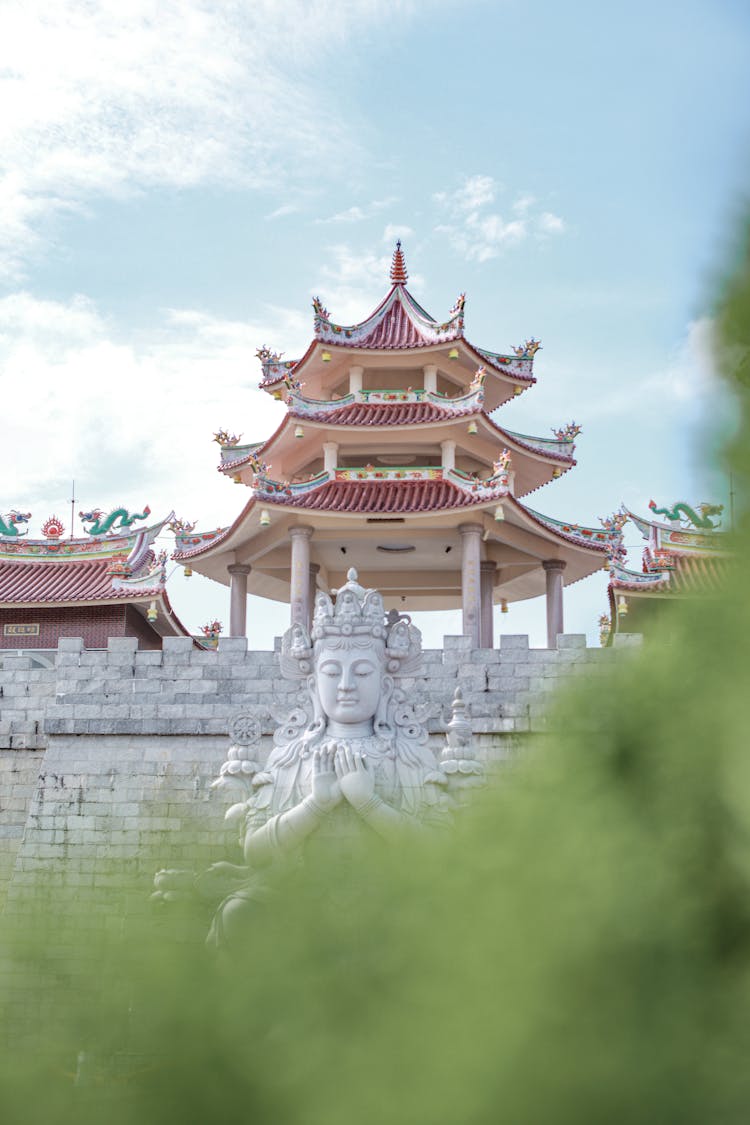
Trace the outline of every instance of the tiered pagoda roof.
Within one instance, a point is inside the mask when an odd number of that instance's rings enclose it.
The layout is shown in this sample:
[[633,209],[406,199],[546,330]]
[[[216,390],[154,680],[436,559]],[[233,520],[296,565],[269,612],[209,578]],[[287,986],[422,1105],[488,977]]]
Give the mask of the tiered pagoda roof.
[[253,492],[233,524],[203,537],[192,533],[177,534],[175,558],[224,583],[229,564],[249,563],[248,591],[285,601],[289,590],[289,530],[299,523],[313,527],[314,556],[324,587],[342,582],[353,557],[365,582],[390,596],[389,577],[406,591],[413,608],[446,608],[460,603],[460,526],[469,519],[484,526],[483,554],[500,569],[495,601],[533,597],[546,590],[542,560],[552,557],[564,562],[566,585],[601,568],[607,552],[608,532],[550,519],[524,506],[521,499],[575,466],[575,441],[580,428],[574,423],[553,431],[551,437],[534,437],[499,426],[490,413],[535,383],[533,365],[540,343],[532,338],[505,354],[477,347],[464,336],[465,297],[462,293],[444,321],[434,320],[406,288],[408,275],[401,245],[396,245],[387,295],[363,321],[349,326],[336,323],[317,297],[313,301],[313,340],[300,360],[288,360],[265,346],[257,352],[262,366],[261,388],[286,404],[286,415],[270,437],[245,444],[222,429],[214,436],[221,447],[220,472]]

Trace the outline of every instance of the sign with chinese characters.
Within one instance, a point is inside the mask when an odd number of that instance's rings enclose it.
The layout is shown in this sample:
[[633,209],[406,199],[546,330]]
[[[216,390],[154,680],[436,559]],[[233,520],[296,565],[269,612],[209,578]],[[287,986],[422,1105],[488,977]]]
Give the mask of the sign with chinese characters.
[[3,626],[3,636],[39,636],[40,631],[40,627],[38,623],[24,623],[14,624],[10,623]]

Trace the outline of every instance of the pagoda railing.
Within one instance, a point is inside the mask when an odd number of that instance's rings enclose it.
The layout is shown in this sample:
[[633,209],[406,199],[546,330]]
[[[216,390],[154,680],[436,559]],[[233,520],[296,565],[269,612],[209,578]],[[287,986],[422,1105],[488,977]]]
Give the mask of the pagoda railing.
[[449,481],[464,491],[474,494],[491,496],[513,494],[513,470],[501,470],[491,477],[483,479],[456,469],[445,469],[441,466],[381,466],[367,465],[363,466],[340,466],[330,471],[322,471],[306,481],[284,482],[275,481],[263,474],[256,476],[254,492],[259,496],[271,497],[281,494],[288,496],[300,495],[315,489],[331,481],[341,482],[432,481]]
[[337,399],[325,400],[312,399],[298,393],[291,393],[288,399],[289,409],[294,415],[304,416],[325,415],[334,411],[357,403],[370,404],[396,404],[429,402],[446,410],[464,413],[473,409],[480,410],[483,402],[483,390],[480,385],[461,395],[452,398],[435,391],[428,391],[423,388],[411,388],[404,390],[389,388],[365,389],[345,395]]

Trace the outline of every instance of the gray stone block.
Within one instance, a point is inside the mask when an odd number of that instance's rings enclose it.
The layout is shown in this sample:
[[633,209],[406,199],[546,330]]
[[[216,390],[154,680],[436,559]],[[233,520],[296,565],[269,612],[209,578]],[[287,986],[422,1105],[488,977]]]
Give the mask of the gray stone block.
[[586,634],[559,634],[557,637],[557,646],[558,650],[573,649],[586,649]]
[[620,648],[633,648],[643,645],[643,634],[633,634],[619,633],[614,635],[613,640],[613,647]]
[[248,648],[248,642],[247,637],[234,637],[228,636],[219,638],[217,654],[220,657],[227,655],[232,655],[235,659],[244,656]]
[[163,637],[162,652],[164,657],[171,656],[178,654],[190,654],[193,650],[193,642],[191,637]]
[[511,650],[529,650],[529,640],[528,635],[523,635],[501,634],[499,638],[499,647],[502,653]]
[[83,648],[83,639],[79,637],[72,637],[62,638],[58,638],[58,644],[57,648],[58,652],[74,653],[82,652]]
[[107,653],[135,653],[138,648],[138,639],[134,637],[109,637],[107,643]]
[[472,648],[470,637],[462,635],[454,635],[452,636],[444,636],[443,641],[444,651],[452,651],[459,650],[463,652],[470,652]]

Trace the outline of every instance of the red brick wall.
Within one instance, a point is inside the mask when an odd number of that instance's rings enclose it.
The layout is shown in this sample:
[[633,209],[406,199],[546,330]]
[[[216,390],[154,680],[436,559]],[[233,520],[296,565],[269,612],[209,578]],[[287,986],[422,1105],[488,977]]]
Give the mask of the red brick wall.
[[[16,648],[33,649],[56,648],[59,637],[82,637],[86,648],[106,648],[108,637],[137,636],[141,648],[161,648],[161,639],[131,605],[105,605],[85,607],[25,608],[0,609],[0,648]],[[38,623],[40,627],[39,636],[4,636],[5,623],[14,624]]]

